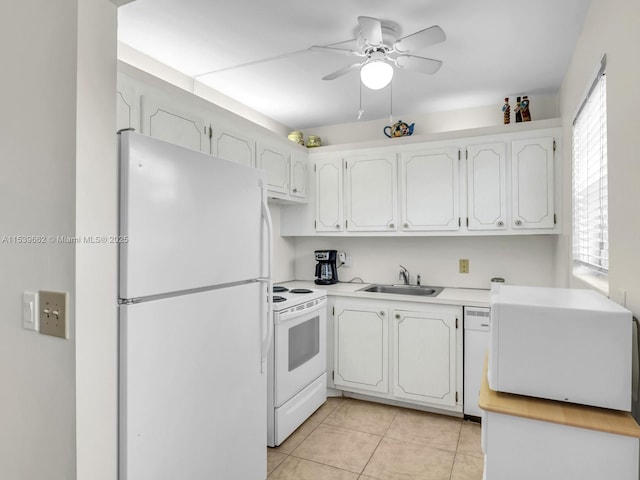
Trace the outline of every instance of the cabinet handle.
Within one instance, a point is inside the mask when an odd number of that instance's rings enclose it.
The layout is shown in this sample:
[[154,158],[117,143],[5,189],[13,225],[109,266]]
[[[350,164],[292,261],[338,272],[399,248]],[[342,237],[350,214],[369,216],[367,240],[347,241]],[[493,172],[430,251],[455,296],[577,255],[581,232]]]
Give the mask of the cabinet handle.
[[516,226],[520,226],[522,225],[522,221],[520,220],[516,220],[515,223]]
[[336,228],[339,229],[340,228],[340,224],[336,224]]
[[400,319],[400,315],[398,314],[396,314],[395,317],[396,319]]
[[385,315],[384,311],[381,311],[379,312],[380,316],[384,316]]
[[499,227],[503,227],[504,226],[504,222],[501,220],[497,222],[497,226]]
[[394,223],[390,223],[392,224],[389,224],[389,228],[393,229],[395,228],[395,224]]
[[297,193],[297,188],[294,187],[292,191],[293,193]]
[[409,226],[409,224],[408,223],[404,223],[404,228],[408,228]]

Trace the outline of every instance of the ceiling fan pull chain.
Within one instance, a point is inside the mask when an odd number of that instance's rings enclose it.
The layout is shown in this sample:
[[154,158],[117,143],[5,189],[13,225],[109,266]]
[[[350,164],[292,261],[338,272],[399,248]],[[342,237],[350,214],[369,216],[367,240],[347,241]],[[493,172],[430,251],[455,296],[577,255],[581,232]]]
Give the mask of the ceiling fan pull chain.
[[358,120],[360,120],[364,112],[363,108],[362,107],[362,81],[359,81],[359,105],[358,116]]

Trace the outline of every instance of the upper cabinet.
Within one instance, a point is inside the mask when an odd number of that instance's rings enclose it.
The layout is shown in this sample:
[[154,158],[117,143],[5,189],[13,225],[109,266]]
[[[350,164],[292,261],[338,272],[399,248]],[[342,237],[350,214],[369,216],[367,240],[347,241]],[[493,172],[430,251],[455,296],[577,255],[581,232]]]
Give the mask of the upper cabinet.
[[375,155],[345,157],[345,187],[346,227],[347,231],[391,231],[396,229],[397,219],[397,177],[396,156],[392,154]]
[[512,205],[512,229],[546,229],[553,228],[555,223],[554,196],[554,139],[549,137],[513,141],[511,149]]
[[459,196],[459,151],[457,147],[442,148],[422,150],[414,152],[402,152],[400,158],[400,178],[401,230],[406,231],[428,231],[443,230],[454,231],[460,229]]
[[[343,167],[344,164],[342,159],[333,157],[316,161],[315,167],[315,180],[314,184],[316,193],[314,229],[318,232],[343,232],[344,222]],[[303,218],[300,222],[304,222]]]
[[216,128],[211,126],[211,153],[216,156],[222,158],[250,167],[255,167],[255,141],[248,136],[224,128]]
[[428,142],[407,142],[385,146],[340,151],[330,147],[314,150],[309,159],[315,166],[310,172],[310,184],[316,191],[309,193],[310,204],[304,208],[284,208],[281,218],[281,234],[285,236],[309,235],[408,236],[445,235],[511,235],[560,233],[556,215],[559,210],[557,191],[560,166],[556,160],[558,140],[561,136],[561,128],[554,127],[529,130],[519,129],[514,132]]
[[507,194],[506,171],[506,148],[505,143],[492,143],[488,144],[471,145],[466,148],[467,188],[467,229],[472,230],[505,230],[507,226]]
[[165,141],[205,153],[210,153],[209,131],[208,125],[202,117],[173,104],[169,101],[159,101],[144,94],[141,98],[142,115],[141,133]]
[[244,165],[248,167],[264,169],[266,173],[267,195],[285,203],[303,203],[307,201],[308,181],[308,150],[277,134],[187,92],[156,79],[132,77],[119,71],[116,95],[117,119],[116,131],[125,128],[133,128],[140,133]]

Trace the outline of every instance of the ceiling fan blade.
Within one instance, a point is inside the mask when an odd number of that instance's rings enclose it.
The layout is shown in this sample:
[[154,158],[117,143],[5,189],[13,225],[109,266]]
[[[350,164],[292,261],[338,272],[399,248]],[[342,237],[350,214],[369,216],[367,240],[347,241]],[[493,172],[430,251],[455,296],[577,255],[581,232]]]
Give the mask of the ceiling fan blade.
[[446,35],[440,26],[435,25],[407,36],[400,39],[394,43],[395,50],[402,53],[416,50],[428,46],[440,43],[446,40]]
[[323,52],[353,56],[366,56],[361,52],[357,51],[348,49],[344,49],[335,47],[323,46],[312,46],[307,50],[317,52]]
[[401,68],[427,74],[434,74],[440,69],[443,63],[442,61],[411,55],[400,55],[395,60],[396,65]]
[[349,65],[338,70],[330,74],[329,74],[322,78],[324,80],[333,80],[340,77],[345,75],[355,70],[361,66],[363,64],[359,63],[354,63],[356,64]]
[[379,19],[363,16],[359,16],[358,20],[364,41],[371,46],[377,46],[383,44],[382,31],[382,25]]

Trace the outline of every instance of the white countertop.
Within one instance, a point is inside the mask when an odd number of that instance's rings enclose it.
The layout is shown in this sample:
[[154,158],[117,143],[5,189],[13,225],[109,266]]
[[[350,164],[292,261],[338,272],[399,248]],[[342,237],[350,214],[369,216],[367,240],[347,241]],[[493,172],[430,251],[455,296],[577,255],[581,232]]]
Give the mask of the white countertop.
[[364,283],[350,283],[342,282],[331,285],[317,285],[312,281],[300,281],[299,280],[278,283],[278,285],[283,285],[289,288],[309,288],[326,290],[328,295],[335,296],[400,301],[465,306],[489,307],[489,289],[453,288],[445,288],[440,294],[435,297],[418,297],[410,295],[388,294],[369,292],[361,292],[357,290],[367,287],[372,284]]

